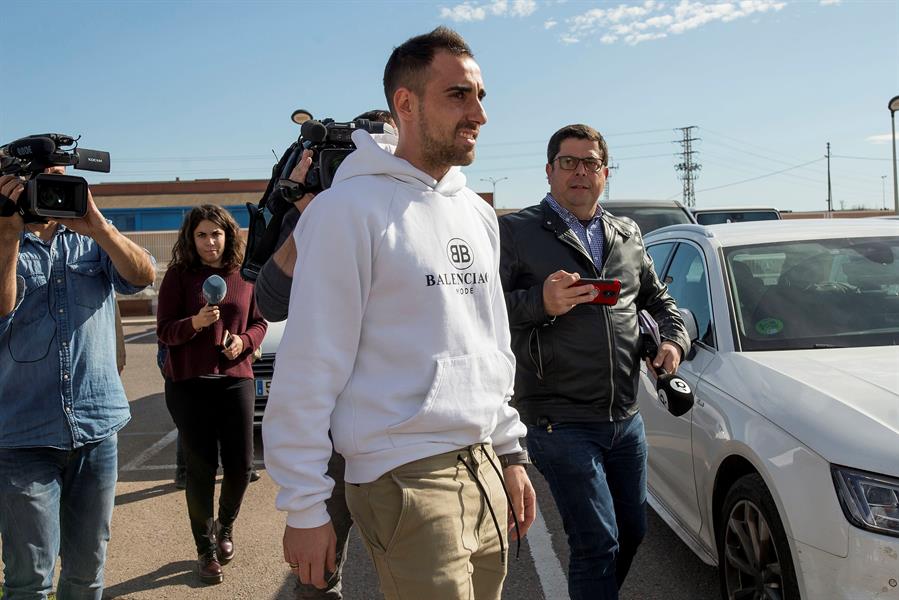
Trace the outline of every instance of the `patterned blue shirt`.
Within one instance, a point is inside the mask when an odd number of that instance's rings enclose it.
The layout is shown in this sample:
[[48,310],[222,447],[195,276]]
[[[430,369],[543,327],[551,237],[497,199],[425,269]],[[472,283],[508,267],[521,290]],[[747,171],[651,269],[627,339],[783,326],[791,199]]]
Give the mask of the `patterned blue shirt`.
[[130,418],[129,406],[117,371],[115,343],[114,290],[122,294],[133,294],[143,289],[127,283],[115,269],[109,256],[94,240],[59,225],[55,234],[48,243],[27,231],[21,237],[17,267],[17,294],[14,310],[0,321],[0,448],[47,447],[68,450],[105,439],[126,425]]
[[549,204],[568,226],[580,241],[585,251],[591,258],[598,272],[602,269],[604,236],[601,216],[603,212],[602,206],[597,206],[594,216],[585,228],[579,219],[555,200],[551,194],[547,194],[546,199]]

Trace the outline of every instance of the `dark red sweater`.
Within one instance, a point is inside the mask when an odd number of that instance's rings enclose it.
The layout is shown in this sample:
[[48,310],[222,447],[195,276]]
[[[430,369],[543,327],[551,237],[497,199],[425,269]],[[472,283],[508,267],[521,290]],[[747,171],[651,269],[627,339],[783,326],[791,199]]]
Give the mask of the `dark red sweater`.
[[[222,269],[205,266],[195,271],[168,269],[160,287],[157,312],[157,333],[159,340],[169,348],[164,370],[167,378],[178,381],[209,374],[222,374],[235,377],[252,378],[251,355],[261,343],[267,328],[267,323],[256,309],[252,285],[241,278],[237,269],[229,273]],[[190,319],[207,303],[202,292],[203,282],[212,274],[220,275],[227,283],[227,293],[220,304],[220,320],[198,332],[195,331]],[[221,351],[223,334],[226,329],[232,334],[240,336],[244,347],[242,353],[234,360],[227,359]]]

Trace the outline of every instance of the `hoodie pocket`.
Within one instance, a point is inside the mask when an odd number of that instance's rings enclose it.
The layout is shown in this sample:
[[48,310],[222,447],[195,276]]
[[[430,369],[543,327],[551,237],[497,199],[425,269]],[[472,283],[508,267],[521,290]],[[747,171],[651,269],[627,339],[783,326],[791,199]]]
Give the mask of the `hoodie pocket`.
[[394,447],[433,442],[450,443],[460,447],[482,441],[495,429],[498,412],[512,384],[513,368],[507,358],[499,351],[487,353],[438,359],[434,378],[420,410],[410,418],[388,428],[387,432]]

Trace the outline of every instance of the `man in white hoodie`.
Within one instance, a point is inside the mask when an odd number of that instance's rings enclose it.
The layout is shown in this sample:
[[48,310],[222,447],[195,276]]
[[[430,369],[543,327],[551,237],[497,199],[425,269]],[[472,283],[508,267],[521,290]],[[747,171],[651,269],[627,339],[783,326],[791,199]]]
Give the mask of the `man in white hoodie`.
[[[302,582],[322,587],[335,562],[335,534],[324,505],[334,483],[325,475],[332,444],[346,459],[347,502],[373,558],[386,599],[405,598],[499,600],[506,569],[507,528],[514,525],[523,536],[535,515],[535,494],[522,465],[527,461],[518,440],[527,431],[510,405],[514,365],[505,302],[498,275],[500,238],[493,209],[466,187],[459,166],[473,162],[476,136],[487,119],[481,103],[484,93],[480,71],[463,39],[450,29],[439,28],[396,47],[384,71],[385,94],[401,134],[396,146],[358,130],[352,137],[358,149],[343,162],[332,186],[307,208],[296,229],[297,263],[290,300],[291,312],[279,350],[263,430],[268,472],[281,487],[276,504],[288,513],[283,555]],[[506,523],[507,494],[512,508]]]

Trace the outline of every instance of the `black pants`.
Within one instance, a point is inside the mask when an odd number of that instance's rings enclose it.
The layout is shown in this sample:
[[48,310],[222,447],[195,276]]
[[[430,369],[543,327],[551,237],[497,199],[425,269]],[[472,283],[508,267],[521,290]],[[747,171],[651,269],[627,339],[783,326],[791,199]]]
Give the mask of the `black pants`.
[[192,533],[199,554],[215,547],[214,516],[214,491],[219,451],[224,475],[219,503],[218,520],[224,525],[231,525],[237,517],[249,480],[253,458],[253,417],[255,393],[253,380],[228,377],[217,379],[196,378],[178,382],[166,381],[166,405],[182,437],[187,469],[186,497]]

